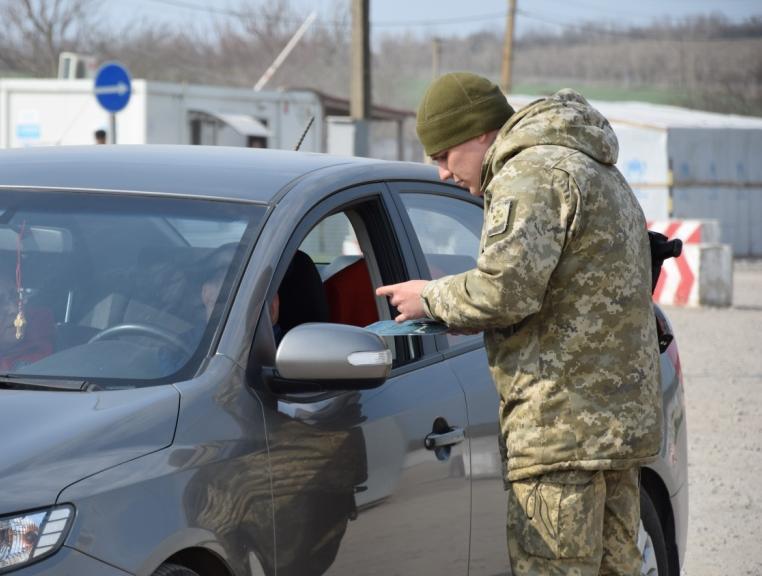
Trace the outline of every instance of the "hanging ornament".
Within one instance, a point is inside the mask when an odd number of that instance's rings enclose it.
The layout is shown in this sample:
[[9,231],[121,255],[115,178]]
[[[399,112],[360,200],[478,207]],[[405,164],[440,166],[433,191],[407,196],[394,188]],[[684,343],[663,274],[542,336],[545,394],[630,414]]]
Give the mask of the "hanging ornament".
[[26,221],[24,221],[18,234],[17,249],[16,284],[18,299],[18,312],[14,322],[16,330],[15,336],[17,340],[23,340],[25,333],[25,327],[27,323],[24,312],[24,293],[22,281],[22,269],[21,265],[22,255],[22,239],[25,231]]
[[16,329],[16,333],[15,336],[17,340],[23,339],[25,332],[26,319],[24,315],[22,303],[20,297],[19,303],[19,307],[17,315],[14,321],[14,325]]

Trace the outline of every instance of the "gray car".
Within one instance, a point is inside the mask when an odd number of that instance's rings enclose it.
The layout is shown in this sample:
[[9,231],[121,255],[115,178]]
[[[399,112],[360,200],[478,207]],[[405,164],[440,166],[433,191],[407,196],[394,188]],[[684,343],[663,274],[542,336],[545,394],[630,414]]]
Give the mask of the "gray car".
[[[387,301],[374,295],[374,287],[413,278],[432,278],[473,267],[482,223],[482,203],[454,185],[438,182],[435,168],[420,165],[277,151],[192,147],[132,147],[124,146],[0,151],[0,571],[21,575],[423,575],[495,575],[509,573],[505,539],[505,503],[498,446],[497,400],[480,335],[378,336],[363,327],[395,316]],[[665,316],[656,310],[663,332],[661,367],[665,429],[661,456],[641,472],[643,574],[677,575],[685,551],[687,512],[686,428],[679,358]]]

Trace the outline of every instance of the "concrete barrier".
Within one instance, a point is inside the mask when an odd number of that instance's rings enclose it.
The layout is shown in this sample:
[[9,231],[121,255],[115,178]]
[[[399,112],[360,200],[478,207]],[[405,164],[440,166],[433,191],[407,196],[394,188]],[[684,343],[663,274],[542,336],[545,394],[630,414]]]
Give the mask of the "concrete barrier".
[[682,306],[732,306],[733,257],[731,245],[719,243],[719,223],[715,220],[668,220],[648,223],[649,229],[665,234],[669,238],[680,238],[683,242],[683,254],[678,258],[665,260],[653,297],[654,301],[660,304]]
[[701,244],[697,246],[688,246],[689,250],[698,250],[698,305],[719,306],[732,306],[733,282],[733,256],[732,247],[728,244]]

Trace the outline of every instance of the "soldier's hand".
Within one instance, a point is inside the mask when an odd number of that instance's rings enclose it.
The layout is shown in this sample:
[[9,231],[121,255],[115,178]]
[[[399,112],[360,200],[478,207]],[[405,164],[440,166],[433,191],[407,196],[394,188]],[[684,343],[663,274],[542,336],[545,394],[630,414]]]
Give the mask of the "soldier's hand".
[[405,282],[392,285],[388,285],[377,288],[376,293],[379,296],[387,296],[391,305],[397,308],[399,314],[394,321],[401,322],[412,319],[421,318],[426,316],[421,299],[421,294],[428,281],[424,280],[412,280]]

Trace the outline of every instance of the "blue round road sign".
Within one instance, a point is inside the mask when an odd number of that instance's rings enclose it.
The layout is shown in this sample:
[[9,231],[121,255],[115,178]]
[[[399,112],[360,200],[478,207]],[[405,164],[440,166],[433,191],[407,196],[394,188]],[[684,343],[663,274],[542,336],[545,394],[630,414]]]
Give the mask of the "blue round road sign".
[[115,113],[123,109],[129,101],[131,93],[131,80],[128,71],[120,64],[116,62],[110,62],[104,64],[99,68],[95,78],[95,85],[94,89],[95,95],[98,101],[103,108],[111,113]]

